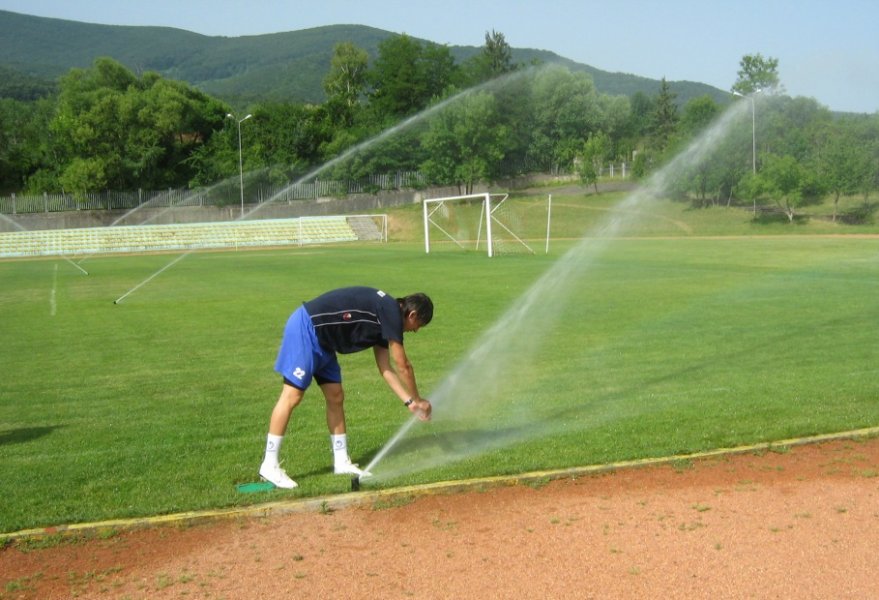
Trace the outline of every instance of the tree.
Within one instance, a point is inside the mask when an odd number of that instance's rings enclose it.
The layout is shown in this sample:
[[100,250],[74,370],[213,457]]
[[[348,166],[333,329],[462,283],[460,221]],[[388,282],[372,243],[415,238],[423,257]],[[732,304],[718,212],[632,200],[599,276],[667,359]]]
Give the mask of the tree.
[[650,133],[650,126],[651,118],[654,108],[654,99],[642,92],[637,92],[627,99],[627,106],[622,120],[613,138],[618,154],[634,164],[635,159],[639,152],[642,156],[642,160],[639,167],[642,171],[639,176],[643,176],[646,165],[643,161],[643,150]]
[[424,91],[419,76],[418,62],[421,54],[421,44],[405,34],[400,36],[390,37],[379,43],[378,56],[368,74],[368,78],[372,89],[369,93],[369,105],[380,121],[389,120],[393,121],[415,113],[423,106]]
[[268,103],[253,108],[253,122],[250,127],[252,167],[267,166],[273,182],[281,184],[301,177],[315,166],[323,162],[323,150],[337,130],[345,127],[335,123],[327,105],[318,106],[292,103]]
[[768,92],[775,91],[781,91],[778,70],[778,60],[773,58],[764,58],[760,53],[753,55],[745,55],[740,62],[740,68],[737,74],[737,79],[731,89],[734,92],[746,96],[759,90]]
[[690,100],[684,105],[680,121],[681,132],[690,137],[694,137],[707,127],[717,116],[720,112],[720,108],[716,102],[708,95],[703,95]]
[[97,59],[91,69],[73,69],[62,79],[57,111],[50,125],[58,150],[57,178],[60,186],[69,191],[84,192],[105,189],[155,189],[187,183],[192,173],[188,159],[193,150],[205,142],[222,124],[226,111],[222,104],[180,82],[167,80],[149,71],[139,78],[111,58]]
[[792,223],[794,219],[796,209],[814,199],[816,195],[820,193],[820,184],[812,171],[803,167],[793,156],[769,154],[764,158],[763,168],[757,175],[752,177],[752,190],[755,195],[764,196],[774,201]]
[[479,92],[467,96],[445,108],[431,123],[422,141],[429,158],[420,167],[431,183],[457,185],[463,193],[471,194],[474,184],[491,179],[495,174],[497,166],[503,158],[509,129],[499,123],[494,96],[487,92]]
[[869,141],[860,135],[854,122],[842,122],[833,127],[823,127],[820,136],[818,156],[818,169],[822,181],[834,197],[833,222],[837,219],[840,196],[854,194],[864,189],[871,176],[872,165]]
[[494,30],[485,33],[485,42],[480,53],[470,58],[464,65],[469,85],[477,85],[516,70],[517,66],[512,61],[512,51],[503,34]]
[[31,101],[47,97],[54,94],[57,90],[54,82],[21,72],[13,68],[0,64],[0,99],[11,99],[23,101]]
[[[39,130],[45,131],[45,127],[40,127],[40,104],[26,102],[4,98],[0,98],[0,192],[17,191],[21,188],[27,176],[42,162],[39,150]],[[46,100],[40,103],[45,106]]]
[[653,139],[657,149],[661,152],[665,151],[670,144],[671,140],[676,133],[679,119],[675,102],[676,94],[672,92],[664,76],[661,81],[659,93],[656,98],[652,115],[651,130]]
[[[703,207],[708,205],[710,195],[713,203],[717,203],[725,187],[727,192],[731,191],[726,178],[728,173],[723,157],[728,156],[728,152],[714,151],[689,165],[684,166],[673,185],[682,196],[686,196],[690,193],[695,193],[696,198]],[[697,137],[712,123],[721,110],[711,97],[705,95],[691,99],[685,104],[679,122],[679,138],[684,142]],[[724,146],[724,140],[719,140],[715,146]]]
[[539,70],[535,78],[533,94],[533,109],[534,121],[531,144],[531,154],[540,167],[553,171],[569,169],[590,134],[600,131],[604,122],[603,108],[590,76],[582,72],[574,73],[560,66]]
[[448,48],[444,46],[425,47],[418,41],[404,34],[383,40],[379,45],[377,58],[367,76],[372,88],[368,95],[369,103],[379,127],[384,128],[387,124],[412,115],[426,108],[433,99],[443,96],[448,88],[458,79],[456,66]]
[[811,159],[816,147],[816,132],[824,126],[835,128],[834,117],[830,110],[822,106],[812,98],[799,97],[793,98],[779,97],[770,102],[761,102],[757,120],[758,166],[763,152],[768,151],[778,154],[788,154],[805,163]]
[[860,191],[863,192],[864,203],[867,207],[870,191],[879,188],[879,112],[872,115],[864,122],[861,137],[865,148],[869,156],[869,166]]
[[528,172],[533,164],[533,158],[531,154],[531,146],[535,131],[534,94],[533,77],[519,76],[515,77],[504,77],[483,88],[494,95],[499,123],[507,127],[506,144],[504,151],[504,161],[500,168],[504,176],[515,176]]
[[361,97],[365,91],[368,62],[368,53],[351,42],[343,42],[336,45],[331,60],[330,69],[323,81],[323,87],[327,97],[327,104],[331,111],[345,124],[350,126],[353,121],[354,110],[360,105]]
[[461,81],[460,67],[456,63],[449,48],[445,45],[427,44],[423,49],[420,61],[420,77],[423,81],[424,91],[424,108],[432,101],[447,96],[450,90],[457,87]]
[[595,193],[599,193],[597,183],[602,165],[607,156],[610,149],[610,140],[608,136],[602,132],[597,132],[596,134],[590,135],[589,139],[585,142],[582,153],[579,158],[579,162],[577,170],[581,181],[584,185],[593,185]]
[[601,130],[607,133],[611,145],[609,158],[619,157],[625,160],[630,149],[622,144],[627,133],[627,128],[631,110],[630,100],[625,96],[614,96],[599,94],[598,99],[601,118]]
[[655,110],[655,99],[640,91],[632,95],[630,99],[630,113],[625,125],[625,135],[635,140],[645,137],[650,134],[650,126],[653,114]]
[[515,67],[512,61],[512,51],[509,45],[506,41],[503,33],[492,30],[490,34],[486,31],[485,36],[485,44],[483,48],[483,56],[488,67],[488,71],[492,78],[513,71]]

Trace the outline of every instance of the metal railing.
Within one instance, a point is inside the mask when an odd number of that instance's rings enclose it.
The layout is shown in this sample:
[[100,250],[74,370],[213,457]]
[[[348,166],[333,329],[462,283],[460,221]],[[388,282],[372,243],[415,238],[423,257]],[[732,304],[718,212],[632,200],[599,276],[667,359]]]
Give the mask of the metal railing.
[[[226,183],[216,186],[194,189],[173,189],[154,191],[137,190],[130,192],[113,191],[81,193],[60,193],[36,195],[20,195],[0,196],[0,213],[11,214],[44,213],[83,210],[130,210],[145,205],[156,208],[183,206],[225,206],[236,205],[240,200],[238,186]],[[359,180],[316,180],[312,182],[270,186],[261,183],[245,187],[248,202],[282,201],[288,202],[326,197],[343,197],[349,194],[366,193],[383,190],[392,190],[423,186],[424,178],[418,171],[372,175]]]
[[[79,193],[45,193],[41,195],[20,195],[0,196],[0,214],[12,214],[45,213],[84,210],[130,210],[146,205],[156,208],[166,208],[182,206],[234,206],[240,202],[240,190],[237,183],[224,182],[213,186],[194,189],[140,190],[125,192],[114,191]],[[290,202],[328,197],[343,197],[350,194],[372,193],[380,191],[420,188],[425,187],[425,178],[420,171],[402,171],[393,173],[376,174],[356,180],[315,180],[311,182],[276,185],[258,184],[245,185],[245,196],[248,203],[279,202]],[[627,178],[630,174],[629,166],[624,163],[610,163],[603,165],[598,176],[614,178]]]

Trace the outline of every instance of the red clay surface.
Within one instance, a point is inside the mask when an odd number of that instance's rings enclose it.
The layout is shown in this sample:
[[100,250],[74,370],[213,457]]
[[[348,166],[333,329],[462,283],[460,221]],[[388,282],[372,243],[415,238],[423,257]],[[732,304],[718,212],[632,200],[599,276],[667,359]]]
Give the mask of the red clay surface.
[[0,598],[262,599],[267,598],[601,598],[730,598],[879,599],[879,438],[796,446],[787,451],[743,454],[559,480],[542,486],[523,485],[416,498],[387,507],[367,506],[257,518],[234,518],[185,527],[158,527],[31,551],[15,546],[0,551]]

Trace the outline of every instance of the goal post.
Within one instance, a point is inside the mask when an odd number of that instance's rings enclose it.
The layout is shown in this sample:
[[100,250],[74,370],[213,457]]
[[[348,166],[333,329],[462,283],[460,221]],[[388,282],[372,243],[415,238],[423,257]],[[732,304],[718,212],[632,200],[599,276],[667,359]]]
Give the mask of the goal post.
[[423,200],[423,222],[426,253],[446,249],[473,251],[481,251],[483,245],[488,256],[492,257],[499,254],[535,253],[527,240],[541,239],[546,235],[548,252],[549,220],[548,206],[543,198],[511,198],[507,193],[485,193],[427,199]]
[[[462,250],[478,249],[479,239],[489,194],[478,194],[436,198],[423,200],[423,220],[425,244],[425,252],[430,254],[432,237],[435,250],[439,240],[452,243]],[[474,217],[477,209],[479,215]],[[473,231],[476,227],[475,238]]]

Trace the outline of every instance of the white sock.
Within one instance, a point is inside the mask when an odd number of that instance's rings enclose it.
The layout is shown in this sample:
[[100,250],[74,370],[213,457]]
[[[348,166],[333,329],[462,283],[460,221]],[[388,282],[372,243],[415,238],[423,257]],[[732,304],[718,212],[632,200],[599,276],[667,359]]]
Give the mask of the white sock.
[[267,438],[266,449],[265,453],[264,464],[277,465],[279,464],[279,452],[281,445],[284,436],[275,435],[268,433]]
[[331,441],[331,445],[334,455],[334,461],[336,464],[345,463],[349,461],[347,450],[347,438],[346,434],[330,434]]

